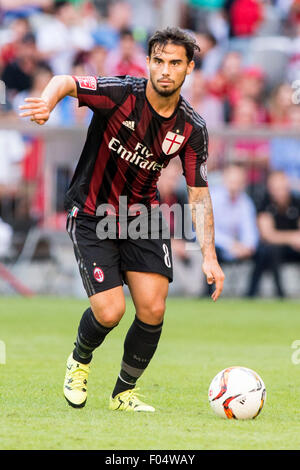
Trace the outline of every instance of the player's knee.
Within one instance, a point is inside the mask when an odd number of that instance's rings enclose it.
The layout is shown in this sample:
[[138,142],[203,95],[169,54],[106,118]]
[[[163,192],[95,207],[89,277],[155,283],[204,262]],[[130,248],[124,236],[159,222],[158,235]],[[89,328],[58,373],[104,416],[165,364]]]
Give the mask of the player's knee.
[[163,321],[165,310],[165,301],[162,299],[155,301],[148,305],[143,306],[138,313],[138,317],[143,321],[146,323],[151,324],[159,324]]
[[97,321],[103,326],[108,328],[116,326],[118,324],[125,312],[125,305],[119,305],[113,306],[115,305],[110,305],[104,306],[102,305],[97,307],[93,307],[93,312]]

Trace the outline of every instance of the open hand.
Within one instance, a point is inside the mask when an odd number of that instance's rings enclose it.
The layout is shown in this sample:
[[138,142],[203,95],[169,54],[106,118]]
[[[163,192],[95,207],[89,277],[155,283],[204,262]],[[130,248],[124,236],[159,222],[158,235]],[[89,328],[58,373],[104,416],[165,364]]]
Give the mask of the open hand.
[[21,117],[30,117],[31,121],[35,122],[40,125],[45,124],[48,120],[50,116],[50,110],[49,106],[45,100],[41,98],[31,97],[25,99],[26,104],[19,106],[19,109],[25,111],[18,114]]

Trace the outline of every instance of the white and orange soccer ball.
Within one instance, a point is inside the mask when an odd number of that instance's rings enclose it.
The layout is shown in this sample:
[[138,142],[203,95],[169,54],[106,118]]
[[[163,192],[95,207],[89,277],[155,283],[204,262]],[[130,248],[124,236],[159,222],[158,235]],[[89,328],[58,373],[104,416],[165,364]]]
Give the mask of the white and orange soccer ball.
[[261,411],[266,400],[266,391],[264,382],[256,372],[246,367],[230,367],[221,371],[215,376],[210,385],[208,394],[209,402],[212,408],[217,415],[223,418],[244,420],[256,418]]

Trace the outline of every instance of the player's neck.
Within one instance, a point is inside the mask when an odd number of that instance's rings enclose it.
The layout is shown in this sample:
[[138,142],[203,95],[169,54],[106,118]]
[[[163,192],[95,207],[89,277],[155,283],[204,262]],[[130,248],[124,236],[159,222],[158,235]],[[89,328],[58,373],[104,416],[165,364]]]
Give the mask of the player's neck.
[[171,116],[174,112],[180,98],[180,89],[172,95],[168,97],[164,97],[158,94],[153,87],[150,80],[149,80],[146,87],[146,95],[147,99],[156,112],[163,117],[167,118]]

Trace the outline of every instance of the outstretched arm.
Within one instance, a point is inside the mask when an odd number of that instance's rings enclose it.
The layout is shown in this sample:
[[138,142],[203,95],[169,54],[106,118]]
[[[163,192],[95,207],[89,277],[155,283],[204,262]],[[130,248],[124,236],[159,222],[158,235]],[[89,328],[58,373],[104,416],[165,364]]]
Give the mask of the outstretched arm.
[[30,117],[32,122],[33,121],[40,125],[45,124],[49,118],[51,112],[59,101],[68,95],[77,98],[77,93],[76,84],[73,78],[68,75],[57,75],[51,79],[43,91],[41,97],[30,97],[25,99],[26,104],[19,107],[22,112],[18,115],[21,117]]
[[195,227],[198,241],[200,245],[203,257],[203,263],[202,267],[203,271],[206,276],[208,284],[215,283],[216,288],[212,295],[212,299],[216,301],[220,295],[223,289],[223,285],[225,276],[218,262],[215,249],[214,232],[214,219],[211,199],[208,187],[188,187],[189,202],[191,206],[192,216],[192,220]]

